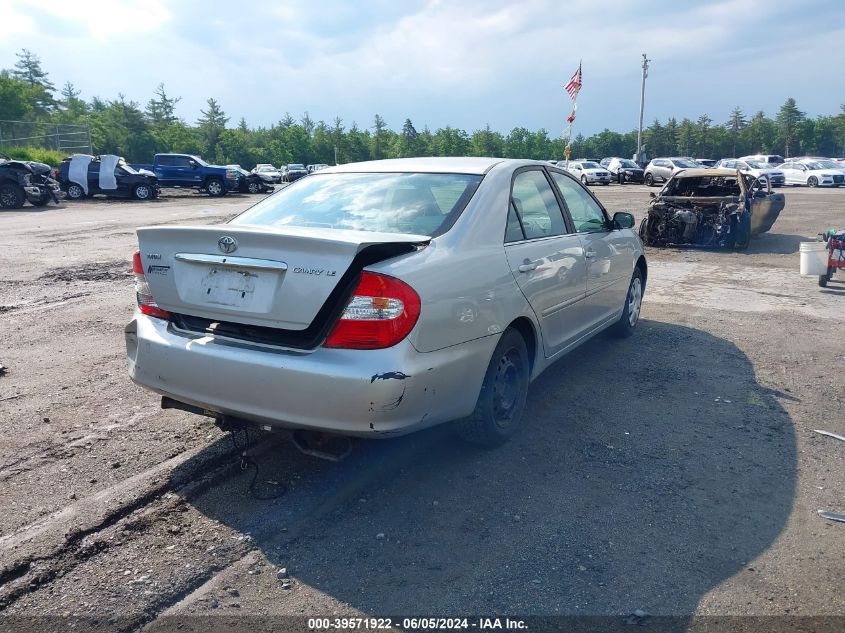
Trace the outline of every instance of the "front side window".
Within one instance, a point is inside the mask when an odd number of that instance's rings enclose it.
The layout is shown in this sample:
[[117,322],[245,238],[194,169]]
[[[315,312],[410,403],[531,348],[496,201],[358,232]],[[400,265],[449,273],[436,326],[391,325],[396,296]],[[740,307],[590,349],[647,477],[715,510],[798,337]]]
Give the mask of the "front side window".
[[417,173],[344,173],[340,174],[324,174],[302,179],[278,193],[264,200],[232,220],[232,224],[246,224],[281,227],[308,227],[435,236],[448,229],[469,201],[482,179],[480,175]]
[[565,234],[566,228],[562,212],[551,186],[541,170],[531,170],[518,173],[513,179],[511,202],[524,232],[525,239],[533,239]]
[[577,231],[584,232],[607,230],[607,218],[603,210],[583,187],[572,179],[560,174],[552,172],[552,175],[561,193]]

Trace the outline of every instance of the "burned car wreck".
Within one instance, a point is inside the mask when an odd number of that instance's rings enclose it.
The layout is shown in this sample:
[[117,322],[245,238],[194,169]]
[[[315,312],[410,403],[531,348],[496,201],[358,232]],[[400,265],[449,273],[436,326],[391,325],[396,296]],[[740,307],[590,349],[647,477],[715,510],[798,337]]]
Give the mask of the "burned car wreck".
[[769,231],[785,205],[784,194],[772,193],[769,183],[762,184],[754,177],[737,171],[724,169],[688,169],[676,173],[650,203],[647,215],[640,224],[639,235],[644,244],[650,246],[676,246],[683,245],[710,248],[746,249],[752,236]]

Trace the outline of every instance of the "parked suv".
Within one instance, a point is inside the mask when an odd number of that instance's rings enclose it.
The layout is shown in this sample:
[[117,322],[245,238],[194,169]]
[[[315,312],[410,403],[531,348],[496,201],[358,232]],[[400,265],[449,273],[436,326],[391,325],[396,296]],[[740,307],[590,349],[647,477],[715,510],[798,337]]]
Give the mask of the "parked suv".
[[289,183],[293,182],[298,179],[308,175],[308,172],[303,164],[289,164],[284,167],[282,174],[282,181]]
[[699,168],[703,167],[693,160],[688,158],[674,157],[668,157],[666,158],[654,158],[646,167],[644,173],[644,181],[646,185],[651,186],[659,182],[666,182],[676,173],[684,169]]

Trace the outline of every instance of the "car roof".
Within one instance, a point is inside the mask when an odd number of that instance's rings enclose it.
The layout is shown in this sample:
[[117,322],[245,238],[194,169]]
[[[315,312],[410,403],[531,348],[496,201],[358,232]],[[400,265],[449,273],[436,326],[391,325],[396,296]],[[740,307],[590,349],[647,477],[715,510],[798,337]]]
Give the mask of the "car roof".
[[332,166],[320,171],[324,173],[381,173],[404,172],[441,173],[455,173],[483,175],[496,165],[505,162],[517,164],[526,164],[549,165],[542,161],[477,157],[420,157],[369,161]]

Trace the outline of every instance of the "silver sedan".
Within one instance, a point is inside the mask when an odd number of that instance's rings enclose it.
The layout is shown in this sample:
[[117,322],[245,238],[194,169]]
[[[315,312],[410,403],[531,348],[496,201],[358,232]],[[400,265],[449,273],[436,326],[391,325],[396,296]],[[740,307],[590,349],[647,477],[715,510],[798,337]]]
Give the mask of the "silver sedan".
[[387,437],[452,420],[463,437],[491,446],[505,441],[519,426],[531,380],[563,355],[606,328],[628,337],[637,323],[647,276],[646,258],[629,213],[609,215],[592,194],[566,171],[542,162],[479,158],[420,158],[350,164],[324,169],[263,200],[226,224],[203,226],[162,226],[137,229],[140,249],[133,259],[138,309],[125,331],[130,376],[135,382],[166,397],[163,403],[223,419],[230,417],[264,426],[314,430],[347,435]]

